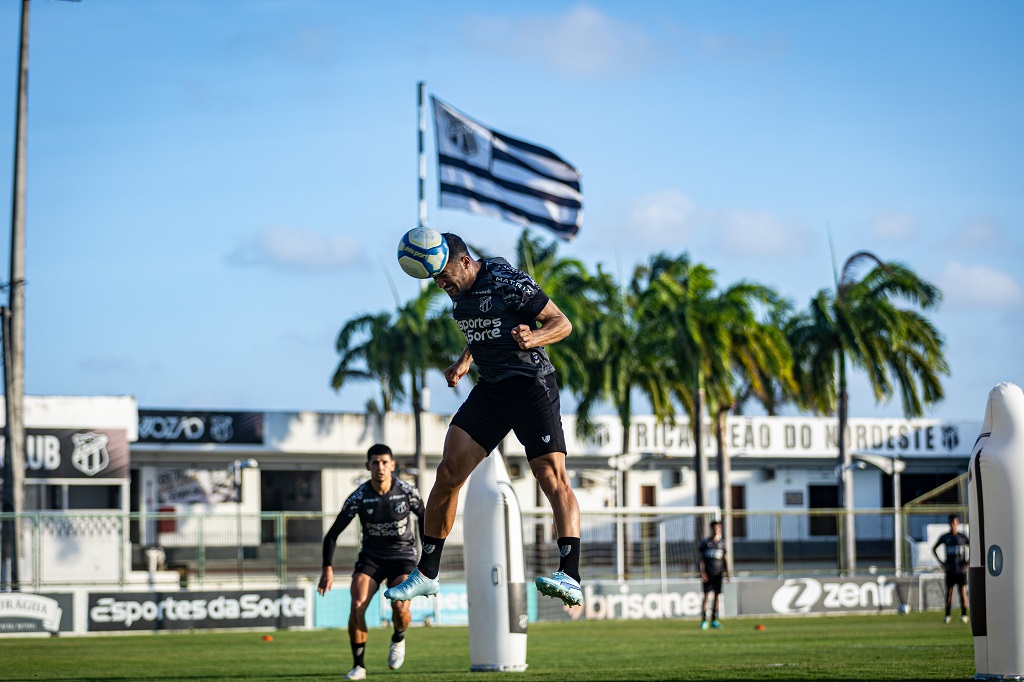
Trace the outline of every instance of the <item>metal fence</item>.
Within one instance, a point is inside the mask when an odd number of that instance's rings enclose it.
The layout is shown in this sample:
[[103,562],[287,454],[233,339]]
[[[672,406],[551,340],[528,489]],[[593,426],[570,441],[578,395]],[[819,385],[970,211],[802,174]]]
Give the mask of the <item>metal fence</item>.
[[[11,578],[17,577],[21,589],[41,590],[69,586],[177,585],[197,588],[214,584],[289,585],[318,579],[322,562],[322,539],[335,514],[277,512],[224,514],[27,512],[19,515],[0,514],[0,523],[16,523],[20,540],[17,576],[0,576],[0,590],[11,590]],[[673,579],[698,577],[696,545],[706,533],[713,513],[688,509],[649,509],[583,511],[581,522],[583,575],[589,580]],[[736,512],[726,520],[726,535],[731,538],[733,571],[738,576],[799,576],[839,574],[837,558],[842,545],[843,509],[806,511]],[[940,571],[931,551],[931,544],[947,527],[947,515],[956,512],[966,519],[965,507],[919,507],[855,511],[857,565],[852,574],[912,574]],[[527,576],[555,571],[558,561],[555,530],[549,510],[523,510],[522,519]],[[464,572],[462,520],[460,516],[447,540],[441,568],[444,577],[461,577]],[[340,575],[346,574],[358,555],[359,530],[355,522],[339,537],[333,562]],[[159,545],[142,544],[141,538],[158,538]]]

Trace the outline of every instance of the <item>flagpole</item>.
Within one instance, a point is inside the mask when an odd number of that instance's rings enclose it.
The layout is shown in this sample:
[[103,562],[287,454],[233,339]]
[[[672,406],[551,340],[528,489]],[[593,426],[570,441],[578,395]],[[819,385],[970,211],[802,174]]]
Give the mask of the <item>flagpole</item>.
[[[421,416],[422,412],[429,410],[429,391],[426,385],[426,373],[424,369],[418,377],[412,375],[415,427],[415,454],[416,484],[421,491],[425,489],[426,473],[426,458],[422,445],[422,433]],[[422,228],[427,226],[427,215],[425,195],[425,185],[426,163],[424,144],[426,121],[426,115],[425,96],[426,86],[424,81],[419,81],[417,85],[418,119],[418,156],[419,166],[418,189],[419,213],[418,226]],[[419,380],[420,392],[415,392],[415,383]],[[427,280],[423,280],[421,286],[424,291],[427,286]]]
[[419,120],[418,137],[419,172],[418,187],[419,211],[419,227],[425,227],[427,223],[427,214],[425,194],[426,161],[424,143],[426,124],[426,115],[425,96],[426,86],[424,80],[417,83],[418,97]]

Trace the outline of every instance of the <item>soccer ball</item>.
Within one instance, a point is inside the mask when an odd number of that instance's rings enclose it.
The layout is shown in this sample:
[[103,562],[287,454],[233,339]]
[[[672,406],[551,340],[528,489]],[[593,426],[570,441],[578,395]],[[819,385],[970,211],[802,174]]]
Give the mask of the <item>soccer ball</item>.
[[905,615],[911,612],[911,608],[909,604],[901,604],[898,608],[898,613],[901,615]]
[[448,261],[448,245],[439,232],[428,228],[417,227],[404,234],[399,243],[397,253],[399,265],[409,275],[418,279],[427,279],[435,277],[442,271]]

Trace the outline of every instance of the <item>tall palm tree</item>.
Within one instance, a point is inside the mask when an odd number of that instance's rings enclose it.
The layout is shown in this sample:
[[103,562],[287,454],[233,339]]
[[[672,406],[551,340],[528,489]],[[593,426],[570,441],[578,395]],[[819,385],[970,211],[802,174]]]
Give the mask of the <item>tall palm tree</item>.
[[414,415],[414,453],[418,487],[423,488],[426,462],[422,446],[422,416],[426,408],[424,404],[427,371],[433,369],[442,370],[450,365],[463,346],[465,339],[443,302],[449,300],[439,287],[428,285],[420,290],[419,294],[399,309],[394,324],[394,331],[404,339],[404,357],[406,372],[409,376],[411,403]]
[[715,289],[714,270],[702,264],[692,262],[688,254],[673,257],[663,253],[652,256],[647,265],[638,269],[631,286],[636,297],[638,318],[649,332],[665,363],[665,380],[673,396],[679,401],[690,418],[695,445],[696,505],[706,505],[707,459],[704,449],[704,427],[706,380],[717,373],[727,372],[729,367],[728,348],[716,334],[710,333],[705,324],[713,309],[713,296]]
[[390,412],[395,401],[404,399],[405,389],[402,380],[404,369],[402,358],[403,339],[393,333],[392,316],[388,313],[363,314],[347,321],[339,332],[336,342],[336,349],[341,357],[331,380],[331,387],[337,392],[350,381],[375,381],[379,383],[381,401],[379,406],[370,403],[382,413]]
[[[941,292],[898,261],[883,262],[871,252],[862,251],[849,256],[837,276],[835,291],[821,290],[811,301],[808,309],[795,319],[789,333],[795,356],[794,372],[803,405],[821,413],[838,413],[838,459],[845,520],[843,564],[841,568],[852,572],[856,567],[856,552],[854,540],[851,458],[847,448],[846,435],[848,417],[847,362],[866,372],[877,402],[886,402],[899,392],[905,416],[909,418],[922,415],[924,406],[940,402],[943,397],[941,378],[950,373],[943,351],[944,341],[932,323],[917,310],[899,305],[905,302],[923,311],[934,308],[941,300]],[[865,261],[875,264],[860,280],[855,277],[855,270]]]
[[657,419],[667,421],[672,418],[673,410],[669,388],[665,381],[657,346],[651,342],[652,335],[638,322],[633,302],[616,280],[598,265],[598,273],[591,278],[591,290],[594,294],[591,304],[593,313],[590,322],[577,331],[584,361],[582,380],[577,382],[576,430],[579,437],[588,437],[594,432],[593,413],[598,405],[605,404],[613,407],[621,428],[621,439],[616,469],[616,505],[626,505],[624,493],[628,486],[628,474],[625,456],[629,454],[634,391],[647,398]]
[[[379,313],[359,316],[345,323],[337,338],[336,347],[341,357],[331,382],[333,389],[340,390],[347,381],[377,380],[381,383],[383,413],[390,411],[395,402],[410,397],[415,419],[415,456],[418,486],[423,487],[425,463],[422,447],[423,392],[426,372],[431,369],[444,369],[461,350],[464,339],[442,302],[441,291],[438,287],[427,286],[393,313]],[[408,376],[408,390],[404,381]]]
[[792,378],[792,355],[783,330],[777,323],[789,304],[772,289],[763,285],[743,281],[724,290],[714,298],[704,325],[708,334],[727,346],[729,370],[707,377],[707,400],[715,434],[719,505],[722,510],[728,559],[731,567],[734,530],[730,482],[731,476],[731,461],[725,433],[726,417],[740,399],[741,393],[754,396],[763,404],[774,400],[775,390],[795,391],[795,383]]

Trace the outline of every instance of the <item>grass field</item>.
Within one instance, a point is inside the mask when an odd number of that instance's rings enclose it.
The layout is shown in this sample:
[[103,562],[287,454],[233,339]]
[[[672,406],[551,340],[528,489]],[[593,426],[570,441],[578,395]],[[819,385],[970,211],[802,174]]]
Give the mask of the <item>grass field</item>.
[[[957,622],[944,626],[940,612],[912,614],[727,620],[722,631],[701,631],[693,620],[539,623],[529,625],[528,670],[523,673],[470,673],[468,635],[466,627],[413,627],[407,638],[407,660],[400,672],[387,670],[386,659],[389,630],[371,629],[366,659],[370,679],[403,682],[492,679],[496,676],[551,682],[713,680],[968,680],[975,674],[970,627]],[[352,665],[346,632],[342,630],[273,632],[273,641],[263,641],[264,632],[139,635],[0,639],[0,680],[36,681],[311,682],[339,680]],[[753,627],[760,622],[766,626],[762,632]]]

